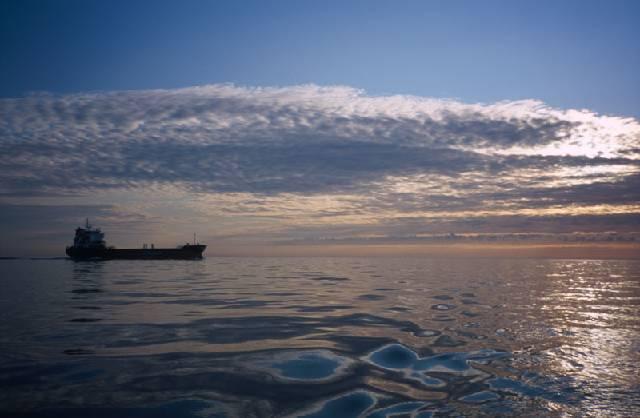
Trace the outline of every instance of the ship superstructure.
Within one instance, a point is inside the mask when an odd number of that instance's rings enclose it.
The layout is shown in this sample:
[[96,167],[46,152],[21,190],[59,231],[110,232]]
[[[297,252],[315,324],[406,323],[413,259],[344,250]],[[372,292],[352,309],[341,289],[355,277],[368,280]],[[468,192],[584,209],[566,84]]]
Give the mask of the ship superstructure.
[[84,228],[78,227],[75,232],[74,242],[73,247],[78,248],[91,248],[102,249],[106,248],[106,243],[104,240],[104,233],[98,228],[92,228],[87,217]]
[[153,244],[149,247],[144,243],[143,248],[133,249],[119,249],[112,246],[107,246],[103,232],[98,228],[92,228],[87,218],[84,228],[80,227],[76,228],[73,246],[66,247],[66,254],[73,259],[201,259],[206,246],[196,242],[194,233],[194,243],[181,245],[175,248],[154,248]]

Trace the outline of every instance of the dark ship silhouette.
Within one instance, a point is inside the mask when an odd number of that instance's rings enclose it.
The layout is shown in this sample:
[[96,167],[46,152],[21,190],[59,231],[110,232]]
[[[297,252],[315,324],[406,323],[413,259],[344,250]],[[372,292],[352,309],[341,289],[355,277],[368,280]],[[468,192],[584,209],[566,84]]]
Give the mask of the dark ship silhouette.
[[78,227],[75,232],[74,242],[72,246],[66,247],[66,254],[73,259],[100,259],[104,260],[121,259],[202,259],[202,254],[207,246],[195,242],[195,233],[194,235],[194,243],[182,245],[175,248],[155,248],[152,243],[150,248],[144,243],[143,248],[133,249],[118,249],[112,246],[107,246],[104,237],[104,233],[98,228],[92,228],[87,219],[84,228]]

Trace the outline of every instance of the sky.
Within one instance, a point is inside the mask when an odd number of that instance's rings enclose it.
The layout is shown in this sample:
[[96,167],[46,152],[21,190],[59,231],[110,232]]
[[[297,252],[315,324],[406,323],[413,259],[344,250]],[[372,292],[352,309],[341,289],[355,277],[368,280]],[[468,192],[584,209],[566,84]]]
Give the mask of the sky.
[[240,254],[261,253],[275,245],[404,244],[456,238],[480,242],[495,239],[610,239],[613,233],[626,239],[640,234],[640,30],[640,3],[633,1],[452,1],[346,2],[9,1],[0,3],[0,255],[60,255],[86,216],[107,233],[107,240],[117,246],[170,245],[190,239],[194,230],[202,242]]

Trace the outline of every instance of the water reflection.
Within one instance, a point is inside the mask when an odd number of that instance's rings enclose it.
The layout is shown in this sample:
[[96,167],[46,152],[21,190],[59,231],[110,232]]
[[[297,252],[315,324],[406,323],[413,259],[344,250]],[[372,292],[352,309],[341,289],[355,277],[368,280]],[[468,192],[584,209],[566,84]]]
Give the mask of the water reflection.
[[72,262],[64,260],[4,261],[3,268],[9,272],[3,284],[13,297],[1,297],[0,350],[0,411],[27,416],[308,416],[386,416],[569,415],[637,415],[640,405],[637,365],[640,358],[640,263],[631,261],[457,260],[381,259],[209,259],[198,262],[154,261]]
[[[77,310],[76,315],[68,320],[69,322],[84,323],[97,322],[102,320],[102,308],[99,294],[103,292],[102,285],[104,278],[104,266],[105,262],[96,261],[73,262],[72,277],[71,302],[71,307]],[[93,351],[80,348],[71,348],[64,350],[65,354],[73,355],[84,354],[92,354]]]
[[598,415],[607,410],[619,410],[621,414],[640,411],[640,378],[637,373],[637,365],[640,358],[639,350],[634,350],[640,340],[640,279],[637,263],[624,263],[613,270],[610,262],[587,262],[556,262],[554,271],[547,276],[552,279],[552,286],[545,300],[546,321],[559,341],[557,345],[544,353],[547,366],[560,376],[574,376],[583,391],[589,395],[583,398],[582,406],[585,412]]

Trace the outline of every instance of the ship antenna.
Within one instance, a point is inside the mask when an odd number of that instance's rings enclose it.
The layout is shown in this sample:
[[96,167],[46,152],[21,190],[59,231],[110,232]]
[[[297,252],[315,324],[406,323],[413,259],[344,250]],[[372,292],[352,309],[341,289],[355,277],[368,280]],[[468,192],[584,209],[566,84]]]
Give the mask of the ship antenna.
[[193,242],[195,246],[196,244],[196,234],[194,231],[194,239]]
[[86,225],[85,223],[86,229],[89,229],[90,228],[88,218],[87,216],[86,221]]

